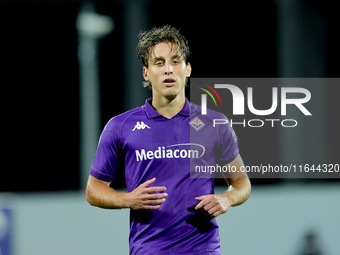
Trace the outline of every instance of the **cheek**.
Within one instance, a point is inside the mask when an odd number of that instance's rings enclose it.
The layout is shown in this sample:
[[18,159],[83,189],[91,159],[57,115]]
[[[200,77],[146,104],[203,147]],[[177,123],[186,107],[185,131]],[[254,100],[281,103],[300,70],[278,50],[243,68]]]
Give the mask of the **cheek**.
[[188,77],[186,76],[190,75],[190,71],[188,70],[190,70],[188,66],[187,66],[184,62],[182,66],[180,66],[179,70],[178,70],[181,76],[183,76]]
[[153,69],[149,71],[149,77],[152,79],[156,79],[161,76],[162,72],[161,68],[156,68],[154,69]]
[[185,66],[185,68],[181,68],[180,72],[179,73],[181,77],[186,78],[188,75],[188,70]]

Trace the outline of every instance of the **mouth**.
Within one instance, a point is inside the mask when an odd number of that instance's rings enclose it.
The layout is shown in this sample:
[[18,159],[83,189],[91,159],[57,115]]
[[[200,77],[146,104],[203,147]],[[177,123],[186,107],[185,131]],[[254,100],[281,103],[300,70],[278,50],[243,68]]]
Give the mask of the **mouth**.
[[176,80],[172,78],[167,78],[163,80],[163,84],[166,86],[171,87],[169,86],[174,86],[176,84]]

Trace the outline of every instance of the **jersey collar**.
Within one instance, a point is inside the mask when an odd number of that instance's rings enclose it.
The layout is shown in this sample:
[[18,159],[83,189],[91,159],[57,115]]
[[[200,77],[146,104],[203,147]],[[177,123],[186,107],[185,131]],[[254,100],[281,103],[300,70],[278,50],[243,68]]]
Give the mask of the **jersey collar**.
[[[145,111],[148,118],[148,119],[153,118],[160,117],[164,117],[159,113],[157,112],[155,108],[151,105],[152,99],[153,98],[147,98],[145,104],[143,107]],[[185,104],[183,108],[181,110],[177,115],[190,117],[190,103],[186,97],[185,99]]]

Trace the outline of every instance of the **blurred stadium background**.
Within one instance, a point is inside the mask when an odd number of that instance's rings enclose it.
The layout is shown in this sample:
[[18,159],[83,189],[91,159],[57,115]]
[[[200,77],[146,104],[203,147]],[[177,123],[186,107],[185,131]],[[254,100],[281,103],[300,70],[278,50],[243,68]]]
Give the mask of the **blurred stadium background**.
[[[66,0],[0,0],[1,40],[1,82],[3,90],[3,160],[4,166],[0,176],[0,255],[55,254],[128,254],[128,210],[109,211],[91,207],[86,203],[84,194],[86,182],[101,130],[111,117],[142,104],[151,92],[142,88],[142,67],[135,56],[138,32],[154,26],[169,24],[178,28],[188,38],[192,53],[193,77],[339,77],[339,15],[334,1],[302,0],[222,1],[98,0],[94,1]],[[247,203],[231,210],[219,219],[223,254],[272,254],[325,255],[340,254],[340,183],[338,179],[288,179],[279,177],[275,179],[254,179],[252,195]],[[279,128],[257,130],[255,135],[250,129],[236,127],[242,155],[247,165],[259,165],[264,156],[273,166],[289,160],[290,154],[298,155],[307,164],[322,150],[327,151],[326,163],[339,163],[340,145],[339,99],[340,86],[329,86],[316,91],[324,97],[324,104],[313,106],[320,109],[323,119],[317,124],[322,132],[307,138],[298,132],[299,142],[287,144]],[[111,185],[124,190],[124,178],[121,174]],[[308,145],[314,148],[315,155],[304,149]],[[218,180],[216,190],[221,193],[222,183]]]

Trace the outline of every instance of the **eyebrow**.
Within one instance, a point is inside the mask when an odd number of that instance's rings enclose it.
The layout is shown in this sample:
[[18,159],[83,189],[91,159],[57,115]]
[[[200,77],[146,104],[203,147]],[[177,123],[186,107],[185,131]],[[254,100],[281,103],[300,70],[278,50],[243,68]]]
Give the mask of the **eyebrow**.
[[[156,62],[160,60],[165,60],[165,58],[161,56],[159,57],[153,57],[152,60],[154,62]],[[181,56],[177,54],[174,55],[173,56],[172,54],[171,59],[174,59],[179,58],[180,60]]]

